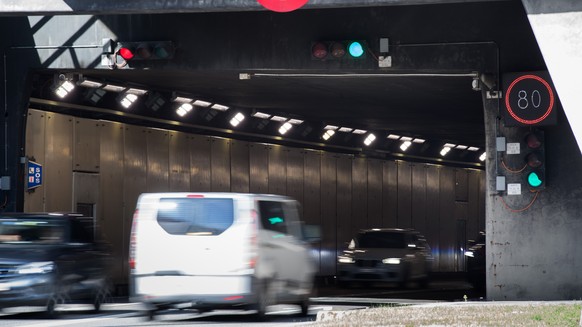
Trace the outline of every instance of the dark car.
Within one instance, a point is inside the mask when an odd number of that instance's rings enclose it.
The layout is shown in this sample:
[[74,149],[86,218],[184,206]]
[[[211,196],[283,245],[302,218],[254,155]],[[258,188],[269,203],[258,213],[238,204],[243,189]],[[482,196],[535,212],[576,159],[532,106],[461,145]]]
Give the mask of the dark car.
[[102,303],[108,298],[109,289],[106,276],[109,255],[104,244],[95,241],[93,219],[76,214],[50,213],[0,213],[0,308],[19,307],[39,307],[50,315],[54,315],[59,304],[82,302],[92,304],[95,310],[99,310]]
[[370,229],[360,231],[351,241],[347,249],[338,258],[337,268],[338,272],[337,279],[341,287],[357,282],[381,282],[396,283],[403,287],[410,281],[417,281],[423,288],[428,285],[433,259],[431,249],[424,236],[414,229],[384,228],[382,229]]
[[484,289],[486,281],[486,235],[484,231],[481,231],[475,240],[469,241],[469,246],[465,253],[467,264],[467,279],[476,289]]

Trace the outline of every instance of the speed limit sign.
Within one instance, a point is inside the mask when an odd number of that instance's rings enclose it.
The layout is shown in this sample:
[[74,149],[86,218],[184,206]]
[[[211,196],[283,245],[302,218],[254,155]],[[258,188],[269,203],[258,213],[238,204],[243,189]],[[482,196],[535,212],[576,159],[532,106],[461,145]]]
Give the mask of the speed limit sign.
[[504,117],[506,126],[532,126],[553,125],[557,124],[557,109],[558,101],[557,96],[549,75],[546,70],[541,72],[509,73],[503,74],[504,96]]

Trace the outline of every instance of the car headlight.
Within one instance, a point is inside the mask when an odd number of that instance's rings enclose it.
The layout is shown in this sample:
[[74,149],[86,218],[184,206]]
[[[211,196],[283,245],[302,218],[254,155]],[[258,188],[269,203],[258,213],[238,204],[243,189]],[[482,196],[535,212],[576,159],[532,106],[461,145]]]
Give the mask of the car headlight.
[[345,263],[350,264],[355,262],[355,260],[351,257],[343,256],[339,256],[338,258],[338,262],[341,263]]
[[472,251],[465,251],[465,256],[470,257],[474,257],[474,252]]
[[396,265],[400,264],[401,260],[400,258],[386,258],[382,260],[382,263],[387,264],[392,264]]
[[52,272],[54,269],[54,263],[49,261],[45,262],[35,262],[23,265],[17,268],[16,271],[17,274],[43,274]]

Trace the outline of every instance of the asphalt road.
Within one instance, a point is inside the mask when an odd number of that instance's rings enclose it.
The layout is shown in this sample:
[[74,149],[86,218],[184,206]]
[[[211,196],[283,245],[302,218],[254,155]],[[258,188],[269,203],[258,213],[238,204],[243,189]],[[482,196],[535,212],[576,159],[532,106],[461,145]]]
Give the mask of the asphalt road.
[[468,300],[478,300],[485,295],[471,287],[462,276],[438,276],[430,283],[428,288],[423,289],[412,283],[404,289],[388,284],[355,285],[351,288],[344,289],[335,287],[333,283],[321,283],[317,289],[316,294],[312,299],[309,315],[305,317],[299,316],[299,307],[290,305],[279,305],[270,307],[268,318],[265,322],[256,321],[253,312],[237,311],[219,311],[199,314],[195,311],[185,310],[170,310],[160,313],[154,321],[148,321],[145,316],[144,308],[141,304],[133,303],[128,303],[122,299],[116,299],[115,303],[104,305],[103,311],[97,314],[87,311],[88,307],[69,305],[65,307],[57,319],[46,319],[41,313],[18,313],[5,310],[0,316],[0,327],[8,326],[43,327],[77,326],[81,327],[124,326],[176,326],[197,325],[230,326],[234,324],[243,325],[287,326],[304,325],[316,319],[317,312],[324,310],[347,310],[358,309],[376,305],[399,304],[409,304],[442,301],[463,301],[466,294]]

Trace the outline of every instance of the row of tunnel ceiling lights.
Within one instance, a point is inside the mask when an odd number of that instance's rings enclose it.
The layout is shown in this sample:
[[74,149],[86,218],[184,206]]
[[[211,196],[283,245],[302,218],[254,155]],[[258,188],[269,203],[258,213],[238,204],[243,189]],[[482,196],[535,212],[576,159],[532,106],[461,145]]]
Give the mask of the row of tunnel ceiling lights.
[[[145,95],[149,91],[141,89],[124,87],[85,79],[81,79],[77,84],[84,87],[90,88],[93,90],[90,96],[92,102],[97,103],[101,97],[103,97],[107,91],[120,93],[118,100],[123,107],[127,109],[141,96]],[[228,106],[192,98],[179,96],[174,96],[172,102],[177,103],[176,114],[181,117],[184,117],[196,107],[204,107],[220,111],[226,111],[231,108]],[[369,146],[377,139],[376,135],[365,130],[332,125],[325,125],[322,137],[323,141],[327,141],[333,137],[336,132],[345,133],[350,133],[360,135],[367,134],[363,141],[364,145]],[[262,120],[279,122],[281,125],[278,131],[282,135],[284,135],[295,126],[302,124],[304,120],[286,118],[286,117],[259,112],[254,112],[251,116]],[[404,152],[414,144],[422,144],[426,142],[425,139],[389,134],[387,139],[401,142],[400,149]],[[64,80],[59,83],[53,88],[55,92],[60,98],[64,98],[74,89],[75,85],[70,80]],[[478,147],[446,143],[439,154],[444,157],[451,149],[464,150],[474,152],[480,151]],[[247,117],[242,113],[237,111],[232,117],[229,122],[231,126],[236,127]],[[160,96],[153,98],[150,104],[157,110],[165,104],[165,100]],[[487,153],[483,152],[478,159],[481,161],[485,161]]]

